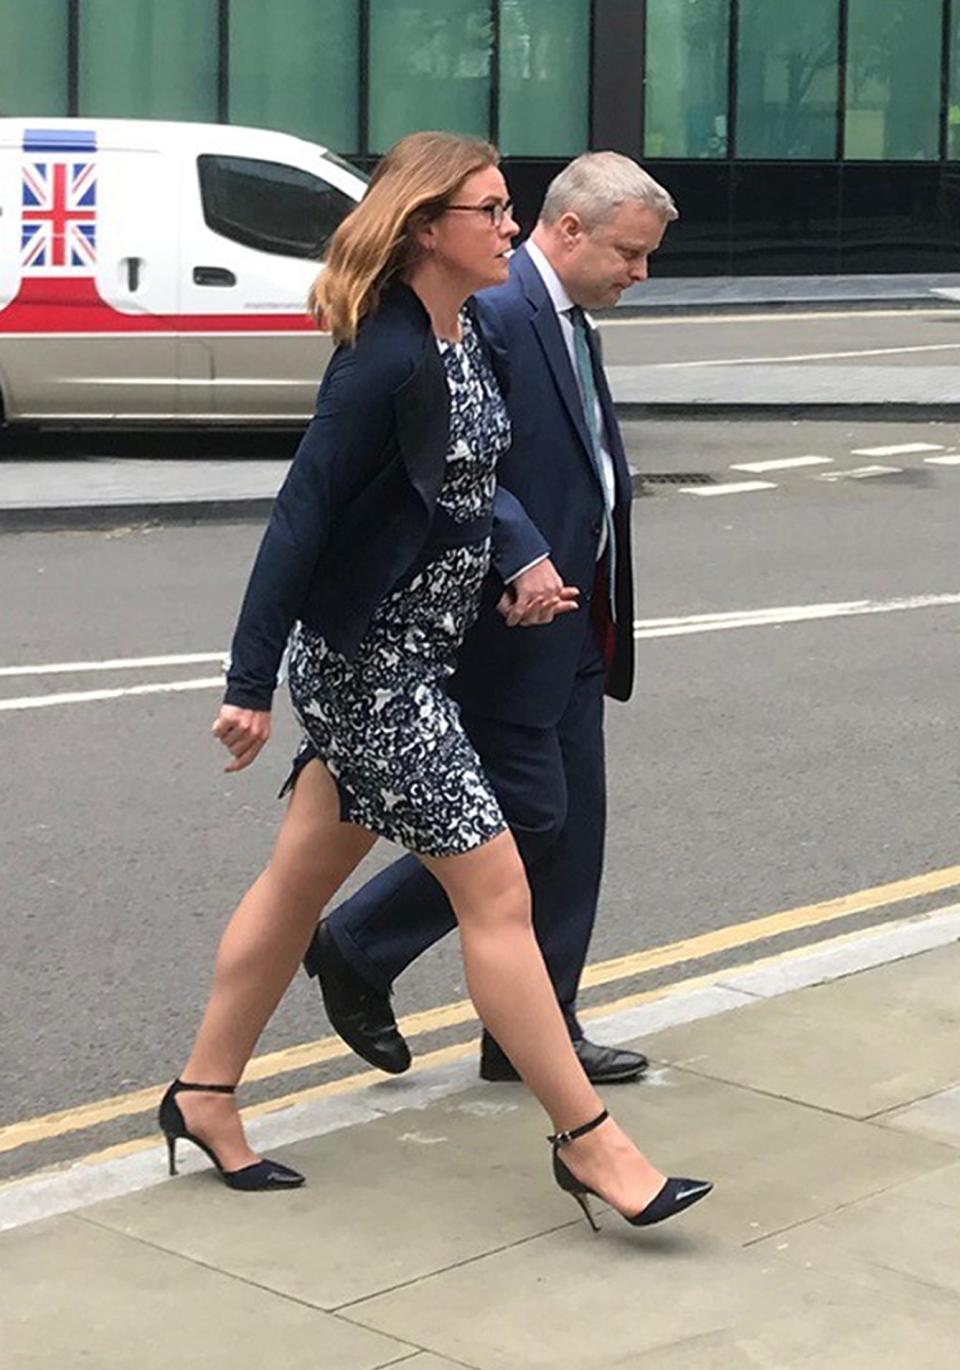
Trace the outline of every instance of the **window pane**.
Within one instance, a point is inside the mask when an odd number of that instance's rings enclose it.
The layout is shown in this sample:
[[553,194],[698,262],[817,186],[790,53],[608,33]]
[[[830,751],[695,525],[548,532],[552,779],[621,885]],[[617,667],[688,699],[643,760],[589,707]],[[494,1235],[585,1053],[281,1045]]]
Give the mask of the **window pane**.
[[741,0],[738,35],[736,153],[745,158],[795,159],[832,158],[836,156],[838,85],[839,0],[779,0],[772,6],[768,0]]
[[507,155],[566,156],[583,152],[588,145],[589,111],[590,0],[501,0],[499,138],[501,150]]
[[359,56],[359,0],[232,0],[230,12],[229,113],[230,122],[279,129],[312,139],[345,153],[358,151],[357,110]]
[[942,0],[850,0],[845,123],[847,159],[887,159],[910,160],[936,159],[939,155],[939,125]]
[[79,36],[79,112],[89,116],[212,121],[217,119],[218,33],[216,0],[116,0],[81,0]]
[[370,143],[372,150],[382,152],[407,133],[422,129],[435,129],[486,136],[489,128],[490,59],[492,40],[491,6],[488,0],[420,0],[370,0],[370,92],[369,115]]
[[22,0],[0,0],[0,115],[14,116],[37,115],[59,116],[67,113],[67,6],[64,0],[31,0],[28,11]]
[[960,159],[960,5],[954,4],[952,12],[952,21],[950,39],[950,89],[948,111],[948,147],[947,156],[951,159]]
[[729,0],[647,0],[645,153],[653,157],[724,157],[727,151],[727,106],[729,43]]
[[198,158],[204,216],[210,229],[228,238],[265,252],[320,260],[329,237],[354,205],[352,199],[320,178],[298,168],[256,159],[204,155]]

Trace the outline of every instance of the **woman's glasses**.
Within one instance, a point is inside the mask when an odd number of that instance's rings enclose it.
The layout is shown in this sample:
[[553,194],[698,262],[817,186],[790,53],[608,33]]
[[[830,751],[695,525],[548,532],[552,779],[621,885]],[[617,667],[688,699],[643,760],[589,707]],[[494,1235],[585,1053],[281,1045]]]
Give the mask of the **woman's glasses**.
[[509,201],[502,203],[497,201],[488,204],[476,205],[463,205],[451,204],[445,206],[445,211],[460,211],[480,213],[486,215],[491,225],[495,228],[500,228],[505,218],[512,216],[513,202]]

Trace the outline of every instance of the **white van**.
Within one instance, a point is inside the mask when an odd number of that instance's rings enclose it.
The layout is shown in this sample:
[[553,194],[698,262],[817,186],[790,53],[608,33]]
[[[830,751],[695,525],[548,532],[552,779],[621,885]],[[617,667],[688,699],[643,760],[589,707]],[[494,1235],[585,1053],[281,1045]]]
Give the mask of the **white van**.
[[331,350],[306,313],[305,300],[329,235],[366,190],[363,174],[321,147],[287,134],[232,126],[145,121],[0,118],[0,423],[102,424],[106,421],[231,423],[303,421],[312,413],[317,384]]

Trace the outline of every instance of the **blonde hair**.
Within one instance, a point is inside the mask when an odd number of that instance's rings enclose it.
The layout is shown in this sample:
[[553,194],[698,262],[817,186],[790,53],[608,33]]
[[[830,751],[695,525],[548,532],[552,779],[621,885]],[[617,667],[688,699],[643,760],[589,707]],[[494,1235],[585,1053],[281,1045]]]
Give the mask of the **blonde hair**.
[[377,310],[387,282],[414,265],[422,253],[415,233],[440,214],[454,193],[467,177],[500,161],[496,148],[482,139],[442,132],[417,132],[402,139],[389,150],[378,165],[361,202],[338,226],[327,248],[325,267],[311,289],[308,305],[319,324],[332,330],[335,342],[354,342],[361,319]]
[[669,224],[680,216],[670,193],[647,172],[629,157],[610,151],[598,151],[580,155],[569,164],[550,182],[539,219],[548,226],[556,222],[566,212],[575,211],[589,232],[609,221],[624,202],[633,201],[654,212]]

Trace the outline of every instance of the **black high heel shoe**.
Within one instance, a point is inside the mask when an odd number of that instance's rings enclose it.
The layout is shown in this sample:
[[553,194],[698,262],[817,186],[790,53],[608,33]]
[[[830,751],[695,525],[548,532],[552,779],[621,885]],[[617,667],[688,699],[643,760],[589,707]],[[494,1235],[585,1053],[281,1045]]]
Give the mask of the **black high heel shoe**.
[[[694,1204],[711,1192],[713,1186],[711,1182],[679,1178],[668,1178],[658,1193],[640,1212],[633,1216],[622,1215],[628,1223],[637,1227],[655,1224],[673,1216]],[[573,1174],[559,1155],[560,1148],[600,1126],[610,1116],[605,1109],[600,1115],[590,1122],[572,1130],[551,1135],[548,1139],[553,1145],[553,1167],[555,1179],[560,1188],[571,1195],[581,1207],[594,1233],[601,1231],[590,1208],[588,1196],[602,1197]]]
[[204,1152],[216,1167],[223,1181],[230,1187],[237,1190],[254,1191],[299,1187],[306,1180],[302,1174],[276,1161],[265,1159],[235,1171],[226,1171],[212,1148],[189,1130],[175,1096],[182,1092],[208,1092],[222,1094],[233,1094],[237,1086],[216,1084],[212,1085],[181,1081],[177,1079],[167,1089],[159,1106],[158,1121],[167,1143],[170,1175],[177,1175],[175,1148],[179,1139],[190,1141]]

